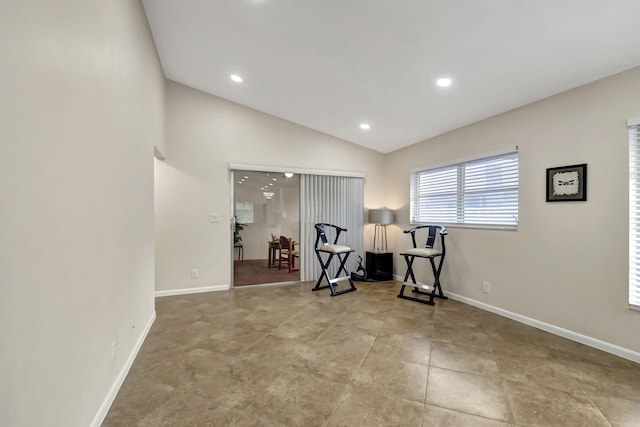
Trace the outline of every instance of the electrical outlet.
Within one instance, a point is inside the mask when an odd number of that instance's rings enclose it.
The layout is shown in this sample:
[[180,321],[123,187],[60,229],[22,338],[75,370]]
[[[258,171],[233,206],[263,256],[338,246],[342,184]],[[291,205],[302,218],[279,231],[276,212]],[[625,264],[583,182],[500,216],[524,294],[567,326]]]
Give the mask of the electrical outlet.
[[209,222],[214,223],[219,223],[220,221],[220,214],[218,213],[213,213],[209,214]]
[[117,341],[113,341],[111,346],[112,350],[112,363],[116,363],[115,362],[117,358],[117,352],[118,348]]
[[192,269],[191,272],[191,278],[194,279],[198,279],[199,277],[199,270],[197,269]]
[[490,292],[490,283],[485,281],[485,282],[482,283],[482,292],[486,294],[489,294]]

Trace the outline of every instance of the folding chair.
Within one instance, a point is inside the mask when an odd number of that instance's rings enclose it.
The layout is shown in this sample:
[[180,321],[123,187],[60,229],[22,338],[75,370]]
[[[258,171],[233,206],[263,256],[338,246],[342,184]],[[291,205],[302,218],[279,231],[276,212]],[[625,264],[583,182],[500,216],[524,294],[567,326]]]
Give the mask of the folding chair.
[[[330,288],[331,296],[334,296],[357,290],[345,265],[350,253],[356,251],[347,246],[337,244],[341,232],[348,230],[331,224],[319,223],[315,225],[317,235],[315,243],[315,252],[319,261],[322,271],[316,285],[312,290],[315,291],[322,289]],[[327,269],[335,256],[339,261],[339,267],[334,278],[331,278]],[[332,227],[335,231],[335,238],[332,244],[329,244],[326,233],[325,227]],[[350,287],[339,291],[335,291],[335,287],[338,282],[348,280]],[[320,286],[323,280],[326,279],[328,285]],[[323,261],[323,254],[328,254],[326,261]],[[344,276],[340,276],[340,272],[344,272]]]
[[[410,233],[412,238],[413,248],[407,250],[400,254],[404,257],[407,265],[407,269],[400,292],[397,297],[434,306],[434,298],[437,297],[444,299],[449,299],[443,293],[440,282],[440,276],[446,252],[445,243],[445,236],[448,234],[444,226],[438,225],[422,225],[404,231],[404,233]],[[434,283],[432,287],[427,285],[421,285],[417,284],[413,270],[413,263],[416,258],[420,258],[429,259],[432,269],[434,277]],[[410,276],[414,287],[413,292],[422,295],[428,295],[430,299],[422,299],[404,295],[405,287],[409,285],[407,282]],[[418,248],[416,242],[416,232],[423,229],[427,229],[427,236],[424,248]],[[440,244],[438,245],[436,239],[436,234],[439,230]],[[437,267],[434,259],[439,257],[440,259]],[[418,288],[432,291],[426,293]]]

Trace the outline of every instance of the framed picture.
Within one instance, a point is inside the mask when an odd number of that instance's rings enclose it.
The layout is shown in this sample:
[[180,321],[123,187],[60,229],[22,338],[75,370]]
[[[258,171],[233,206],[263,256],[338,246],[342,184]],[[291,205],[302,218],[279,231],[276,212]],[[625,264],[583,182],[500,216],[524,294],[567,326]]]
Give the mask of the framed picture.
[[569,201],[587,201],[587,164],[575,165],[550,168],[547,169],[546,180],[546,202]]

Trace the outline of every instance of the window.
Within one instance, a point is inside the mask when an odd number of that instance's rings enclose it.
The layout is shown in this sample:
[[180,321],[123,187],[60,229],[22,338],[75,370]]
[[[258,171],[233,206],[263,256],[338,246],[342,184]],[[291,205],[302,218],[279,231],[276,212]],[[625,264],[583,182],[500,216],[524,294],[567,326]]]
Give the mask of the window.
[[628,120],[629,134],[629,155],[630,163],[629,186],[629,304],[631,308],[640,309],[640,199],[640,118]]
[[411,193],[411,223],[432,223],[461,224],[516,228],[518,219],[518,151],[435,168],[412,172]]

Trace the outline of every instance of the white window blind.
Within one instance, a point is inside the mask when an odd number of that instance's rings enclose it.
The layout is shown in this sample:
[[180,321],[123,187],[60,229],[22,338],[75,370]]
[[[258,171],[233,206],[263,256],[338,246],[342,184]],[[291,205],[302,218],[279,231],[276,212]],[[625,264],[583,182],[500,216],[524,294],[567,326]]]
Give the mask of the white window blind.
[[629,202],[629,304],[631,308],[640,309],[640,119],[629,120],[629,157],[630,159]]
[[[363,254],[364,204],[364,179],[356,177],[311,175],[304,174],[300,176],[300,188],[301,192],[300,203],[301,238],[300,254],[301,280],[306,281],[314,281],[319,278],[321,271],[314,249],[316,234],[314,223],[330,223],[347,229],[348,231],[340,235],[339,244],[346,245],[357,251],[348,258],[347,270],[356,271],[357,254]],[[335,275],[338,263],[332,263],[329,269],[330,274]],[[328,235],[329,240],[333,241],[336,235]]]
[[415,172],[412,174],[411,193],[411,223],[421,223],[467,224],[479,226],[497,226],[516,227],[518,219],[518,151]]

